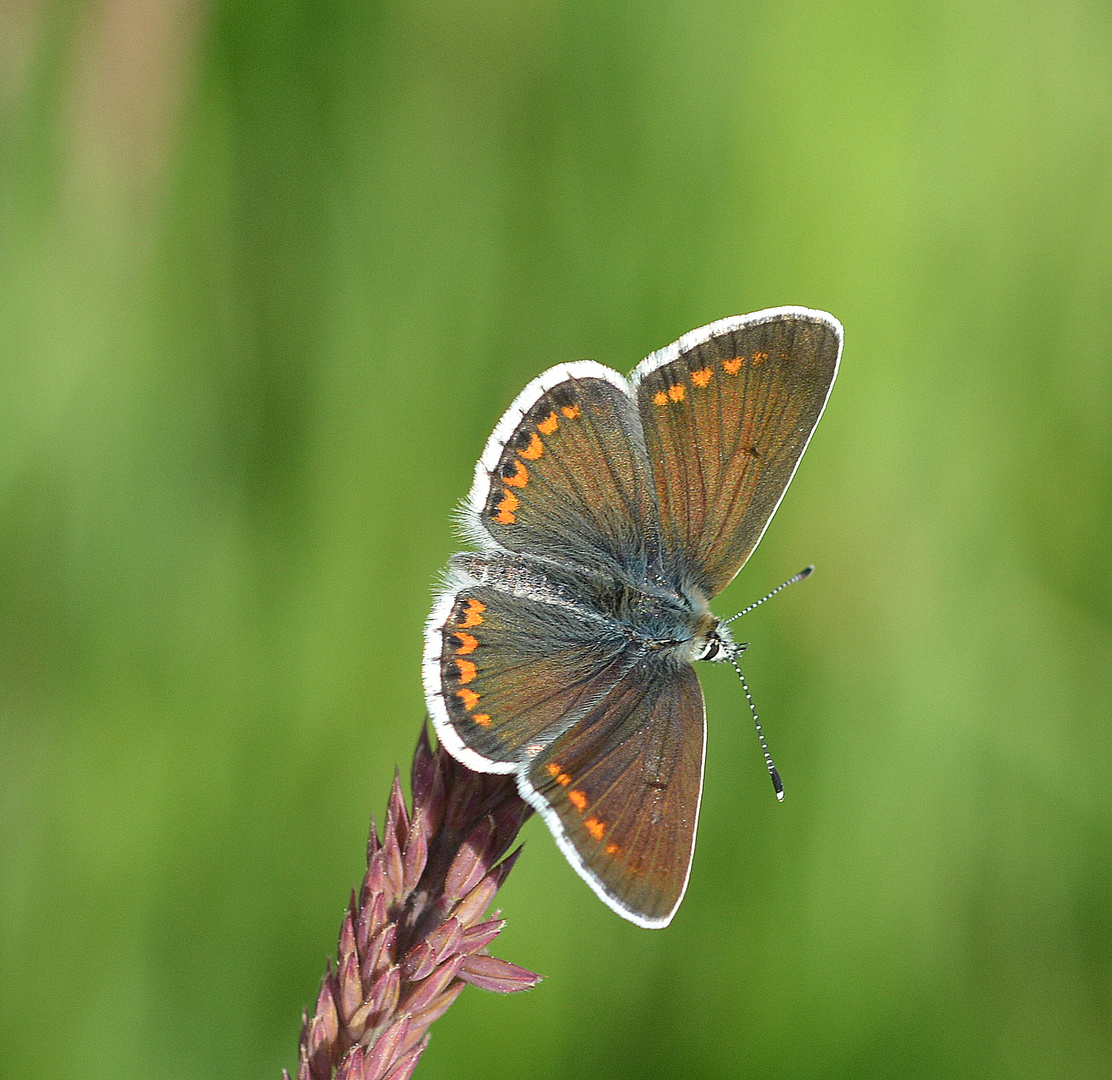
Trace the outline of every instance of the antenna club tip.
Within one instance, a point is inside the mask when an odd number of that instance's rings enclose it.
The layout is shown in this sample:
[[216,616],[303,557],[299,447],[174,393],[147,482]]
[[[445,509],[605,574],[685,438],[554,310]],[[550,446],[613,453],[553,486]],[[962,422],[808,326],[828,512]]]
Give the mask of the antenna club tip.
[[784,799],[784,793],[782,789],[776,793],[777,802],[783,803]]
[[799,576],[800,580],[804,579],[810,576],[815,570],[815,566],[813,564],[807,566],[800,572]]
[[784,788],[778,771],[774,766],[770,765],[769,769],[770,775],[778,801],[783,803],[784,795]]

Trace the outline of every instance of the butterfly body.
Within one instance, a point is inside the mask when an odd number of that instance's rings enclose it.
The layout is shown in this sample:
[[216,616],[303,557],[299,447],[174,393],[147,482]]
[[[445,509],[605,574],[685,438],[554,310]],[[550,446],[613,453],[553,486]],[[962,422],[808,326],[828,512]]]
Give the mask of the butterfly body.
[[606,903],[639,926],[666,926],[684,895],[692,857],[703,773],[704,705],[693,662],[737,656],[727,628],[708,610],[711,599],[732,579],[759,539],[785,491],[826,401],[840,354],[841,328],[831,316],[802,309],[778,309],[711,324],[646,359],[630,378],[586,360],[552,368],[530,383],[503,417],[483,452],[464,514],[464,531],[481,550],[454,556],[427,625],[424,673],[427,700],[438,735],[450,753],[477,771],[515,773],[522,796],[539,811],[572,865]]
[[722,640],[727,631],[711,613],[702,594],[687,595],[649,581],[636,581],[518,555],[510,556],[500,553],[467,554],[454,556],[448,565],[454,581],[490,586],[510,594],[571,611],[589,623],[597,623],[601,634],[624,634],[630,648],[689,661],[703,658],[712,641]]

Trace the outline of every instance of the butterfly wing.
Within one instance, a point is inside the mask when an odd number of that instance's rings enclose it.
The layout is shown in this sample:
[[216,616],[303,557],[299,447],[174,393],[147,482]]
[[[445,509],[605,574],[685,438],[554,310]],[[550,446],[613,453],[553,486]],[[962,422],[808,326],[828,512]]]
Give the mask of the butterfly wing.
[[591,360],[556,366],[532,381],[512,404],[495,429],[478,464],[467,506],[464,529],[480,544],[537,556],[607,574],[644,578],[647,566],[659,557],[659,535],[652,481],[639,415],[626,378]]
[[729,583],[755,548],[783,496],[823,410],[837,371],[842,341],[841,323],[826,313],[799,308],[779,308],[725,320],[694,331],[644,360],[632,374],[654,477],[664,548],[673,580],[713,596]]
[[703,695],[693,668],[642,657],[602,700],[575,724],[522,766],[518,782],[523,796],[540,812],[570,863],[606,904],[628,919],[644,927],[664,927],[670,922],[686,889],[694,847],[702,783],[705,734]]
[[[624,655],[628,640],[617,627],[559,600],[539,573],[530,574],[528,564],[518,563],[509,570],[520,589],[516,592],[482,583],[456,569],[458,583],[439,598],[428,621],[423,672],[428,706],[438,735],[452,755],[475,771],[513,773],[531,745],[543,745],[588,712],[614,685],[631,663]],[[457,556],[453,563],[485,564],[487,556]],[[509,559],[489,558],[505,566]]]

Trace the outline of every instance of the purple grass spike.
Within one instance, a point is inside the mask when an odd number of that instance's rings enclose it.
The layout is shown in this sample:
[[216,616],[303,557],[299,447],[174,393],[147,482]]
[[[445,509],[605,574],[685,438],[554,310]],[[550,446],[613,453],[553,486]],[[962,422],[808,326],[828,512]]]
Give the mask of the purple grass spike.
[[481,988],[502,993],[509,993],[535,985],[535,976],[521,967],[491,956],[479,954],[464,958],[458,974],[466,981]]
[[367,847],[368,868],[360,888],[354,892],[341,925],[335,965],[328,964],[313,1017],[303,1017],[296,1080],[408,1080],[427,1046],[429,1026],[449,1008],[466,984],[501,993],[533,988],[541,976],[487,954],[486,947],[505,925],[497,913],[486,919],[487,910],[522,849],[506,854],[532,810],[520,799],[513,776],[473,773],[431,742],[423,725],[411,769],[413,806],[407,809],[397,774],[391,789],[381,840],[373,823]]

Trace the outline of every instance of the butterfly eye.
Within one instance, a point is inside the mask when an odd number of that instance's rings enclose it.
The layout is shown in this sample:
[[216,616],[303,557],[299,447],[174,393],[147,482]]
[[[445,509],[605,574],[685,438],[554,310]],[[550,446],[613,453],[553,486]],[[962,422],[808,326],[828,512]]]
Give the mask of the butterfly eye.
[[714,660],[717,656],[723,643],[716,635],[708,641],[706,648],[702,654],[698,659],[709,661]]

